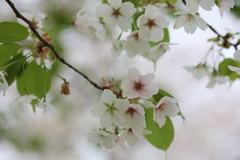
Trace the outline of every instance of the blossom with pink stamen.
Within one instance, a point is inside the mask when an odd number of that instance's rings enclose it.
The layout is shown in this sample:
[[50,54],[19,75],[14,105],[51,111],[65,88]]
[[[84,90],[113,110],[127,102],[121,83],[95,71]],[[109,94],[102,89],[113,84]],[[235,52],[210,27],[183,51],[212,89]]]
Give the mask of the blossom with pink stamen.
[[157,122],[159,126],[159,127],[163,127],[166,121],[166,119],[165,115],[168,116],[177,116],[180,110],[179,109],[177,105],[175,104],[179,101],[173,98],[167,97],[166,96],[162,98],[157,104],[154,109],[154,116],[153,120]]
[[155,76],[153,73],[150,73],[142,76],[137,69],[133,68],[130,68],[128,72],[128,78],[130,79],[126,79],[121,83],[121,87],[123,90],[123,94],[122,92],[123,97],[131,98],[135,98],[140,97],[144,99],[147,99],[151,97],[152,95],[157,94],[158,90],[157,86],[156,86],[150,83],[153,81],[153,80]]

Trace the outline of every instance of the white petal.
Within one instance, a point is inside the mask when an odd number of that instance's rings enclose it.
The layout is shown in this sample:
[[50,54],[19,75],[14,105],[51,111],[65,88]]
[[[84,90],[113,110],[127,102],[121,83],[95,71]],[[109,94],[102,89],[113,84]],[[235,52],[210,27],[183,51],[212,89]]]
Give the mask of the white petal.
[[138,141],[138,137],[134,134],[132,132],[128,132],[128,135],[126,140],[127,142],[130,146],[134,146]]
[[111,105],[115,102],[116,98],[116,97],[115,93],[114,95],[112,91],[108,90],[105,89],[102,94],[101,97],[101,101],[110,105]]
[[146,7],[145,14],[148,18],[153,19],[157,16],[157,12],[156,7],[152,5],[149,5]]
[[96,8],[97,12],[96,10],[96,15],[104,18],[107,17],[111,16],[113,11],[110,5],[106,4],[102,4],[100,5]]
[[139,80],[139,76],[140,76],[139,70],[138,70],[135,68],[130,68],[128,72],[128,76],[130,80],[132,80],[136,82]]
[[121,6],[122,2],[122,0],[108,0],[108,1],[111,5],[113,7],[116,9],[117,9]]
[[202,0],[199,2],[201,7],[205,10],[208,11],[212,10],[212,8],[214,5],[214,0]]
[[197,27],[198,26],[194,23],[190,24],[188,23],[184,25],[184,29],[186,33],[191,34],[192,34],[196,31]]
[[163,111],[165,115],[170,116],[177,116],[179,111],[179,110],[178,106],[174,103],[171,103],[170,102],[166,103],[166,105],[164,107],[164,111]]
[[154,122],[155,120],[158,124],[160,128],[163,127],[166,121],[166,117],[165,117],[164,113],[157,109],[154,109]]
[[177,11],[179,12],[175,12],[174,15],[186,15],[190,13],[187,11]]
[[232,66],[228,66],[228,68],[232,71],[238,72],[237,73],[239,76],[240,74],[240,68],[239,68]]
[[160,15],[158,15],[155,19],[155,21],[154,22],[159,26],[162,28],[167,28],[169,25],[169,21],[167,21],[165,17]]
[[136,11],[136,7],[135,9],[133,3],[129,2],[124,2],[126,3],[123,3],[120,9],[120,13],[126,17],[131,17]]
[[234,54],[234,60],[239,61],[240,63],[240,50],[237,50]]
[[89,112],[94,116],[96,117],[100,117],[102,115],[104,115],[102,114],[106,111],[107,107],[103,105],[99,105],[101,106],[95,107]]
[[106,149],[110,149],[114,147],[112,143],[112,140],[110,136],[105,136],[107,137],[102,137],[101,139],[101,143]]
[[197,25],[200,29],[205,31],[207,27],[207,25],[205,21],[200,17],[198,16],[194,16],[195,20],[197,24]]
[[152,73],[148,73],[150,74],[147,74],[141,77],[141,82],[145,84],[146,83],[151,83],[155,77],[156,76]]
[[105,112],[100,118],[100,122],[102,127],[105,128],[106,126],[106,129],[110,128],[112,126],[113,122],[112,116],[109,112]]
[[115,17],[111,16],[112,17],[108,17],[104,18],[103,22],[113,27],[115,27],[117,23],[117,19]]
[[181,27],[185,25],[185,20],[186,22],[187,16],[185,15],[183,16],[178,17],[175,23],[173,28],[175,29],[179,29]]
[[158,42],[162,40],[164,37],[164,32],[162,28],[161,28],[156,27],[152,28],[152,35],[150,40],[154,42]]
[[126,18],[122,16],[119,16],[117,22],[118,25],[122,30],[127,32],[131,27],[131,23],[129,18]]
[[193,14],[196,14],[198,11],[199,6],[199,2],[194,0],[187,0],[187,7],[189,11]]

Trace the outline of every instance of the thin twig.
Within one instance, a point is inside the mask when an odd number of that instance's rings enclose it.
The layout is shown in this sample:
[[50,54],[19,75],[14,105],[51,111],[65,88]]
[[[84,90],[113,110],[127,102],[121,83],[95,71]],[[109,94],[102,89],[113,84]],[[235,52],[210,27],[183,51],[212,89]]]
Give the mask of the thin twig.
[[102,87],[97,84],[91,80],[83,73],[64,60],[57,52],[52,45],[47,42],[38,32],[35,28],[33,23],[22,15],[23,14],[20,14],[18,10],[15,8],[14,3],[9,0],[6,0],[6,1],[12,9],[14,12],[17,18],[19,18],[26,22],[29,26],[29,27],[31,30],[38,38],[44,45],[45,46],[49,47],[52,51],[57,59],[61,62],[69,67],[82,76],[91,84],[96,88],[101,90],[108,89],[108,87]]

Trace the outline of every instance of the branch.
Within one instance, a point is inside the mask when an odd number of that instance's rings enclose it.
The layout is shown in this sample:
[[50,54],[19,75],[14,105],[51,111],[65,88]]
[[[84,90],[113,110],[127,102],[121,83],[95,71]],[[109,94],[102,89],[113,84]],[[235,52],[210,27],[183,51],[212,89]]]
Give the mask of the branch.
[[29,27],[31,30],[38,38],[43,44],[45,46],[49,47],[52,51],[57,59],[61,62],[66,65],[70,68],[72,69],[83,77],[91,84],[96,88],[101,90],[108,89],[108,87],[102,87],[100,86],[96,83],[91,80],[83,73],[64,60],[57,52],[52,45],[47,42],[38,32],[35,28],[33,23],[22,15],[23,14],[20,14],[18,10],[15,8],[14,3],[11,2],[11,0],[6,0],[6,2],[7,2],[14,12],[17,18],[19,18],[26,22],[29,26]]

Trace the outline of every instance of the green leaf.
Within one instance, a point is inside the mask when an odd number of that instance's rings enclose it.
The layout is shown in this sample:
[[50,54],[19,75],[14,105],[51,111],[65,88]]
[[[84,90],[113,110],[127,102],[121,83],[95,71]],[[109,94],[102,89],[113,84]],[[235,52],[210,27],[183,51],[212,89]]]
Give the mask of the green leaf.
[[27,38],[29,34],[27,28],[18,23],[12,22],[3,22],[1,23],[0,24],[0,43],[4,43],[15,42],[21,41]]
[[231,79],[230,80],[234,81],[235,79],[240,78],[240,74],[239,76],[235,71],[231,71],[228,67],[229,65],[231,66],[240,67],[240,62],[238,62],[230,58],[223,60],[219,65],[218,67],[219,73],[221,76],[227,76]]
[[20,76],[23,70],[23,66],[25,63],[25,56],[21,55],[23,54],[19,54],[15,56],[10,60],[6,63],[6,65],[10,65],[6,68],[7,76],[6,74],[6,79],[8,83],[9,86],[14,82],[16,78]]
[[146,110],[145,108],[146,125],[146,129],[153,132],[151,133],[153,134],[146,134],[144,135],[147,140],[154,146],[159,149],[161,149],[165,151],[169,148],[171,143],[172,143],[174,136],[174,130],[173,125],[169,117],[166,117],[166,121],[165,125],[161,128],[159,126],[156,122],[153,121],[153,108],[147,108]]
[[32,94],[35,95],[40,99],[44,97],[46,93],[50,90],[51,82],[51,80],[49,72],[43,68],[42,68],[38,65],[37,65],[35,61],[33,61],[24,69],[23,73],[17,80],[17,86],[18,92],[22,95],[26,95],[25,88],[26,87],[28,94]]
[[0,47],[0,66],[1,68],[4,67],[5,64],[10,60],[11,56],[15,55],[17,52],[21,47],[21,46],[15,43],[4,43],[6,44],[1,44]]

